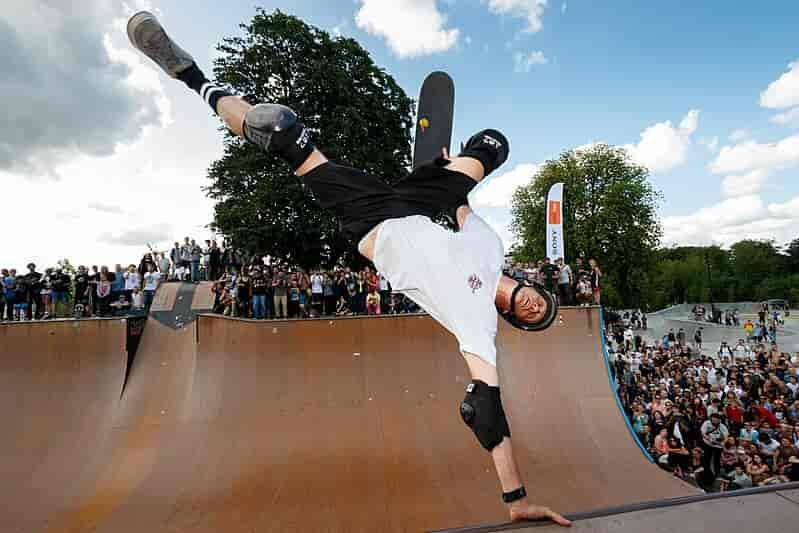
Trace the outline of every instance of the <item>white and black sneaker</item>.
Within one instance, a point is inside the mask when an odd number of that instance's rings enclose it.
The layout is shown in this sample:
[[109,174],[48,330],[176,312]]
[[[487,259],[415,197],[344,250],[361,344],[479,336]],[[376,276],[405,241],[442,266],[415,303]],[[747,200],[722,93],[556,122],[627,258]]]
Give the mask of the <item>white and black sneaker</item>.
[[127,32],[132,45],[156,63],[171,77],[177,78],[179,74],[190,67],[194,62],[192,56],[186,52],[169,37],[157,19],[151,12],[141,11],[132,16],[129,20],[127,26]]

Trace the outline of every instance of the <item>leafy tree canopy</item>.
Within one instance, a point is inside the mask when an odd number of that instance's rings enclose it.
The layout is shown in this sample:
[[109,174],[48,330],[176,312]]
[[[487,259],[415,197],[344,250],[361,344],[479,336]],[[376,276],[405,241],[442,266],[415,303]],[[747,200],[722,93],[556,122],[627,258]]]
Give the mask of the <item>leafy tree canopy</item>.
[[[367,52],[353,39],[333,38],[327,33],[287,14],[259,9],[251,21],[241,26],[244,35],[225,39],[217,48],[221,55],[215,62],[214,74],[218,82],[229,86],[251,103],[268,102],[283,104],[295,110],[314,133],[314,142],[331,159],[389,178],[397,178],[405,174],[410,163],[410,141],[412,102],[391,76],[375,64]],[[223,157],[212,164],[208,173],[212,183],[207,189],[209,196],[217,201],[212,226],[239,247],[251,254],[270,254],[308,267],[319,264],[321,259],[331,263],[352,253],[354,247],[342,239],[336,220],[316,205],[300,181],[280,159],[227,133]]]

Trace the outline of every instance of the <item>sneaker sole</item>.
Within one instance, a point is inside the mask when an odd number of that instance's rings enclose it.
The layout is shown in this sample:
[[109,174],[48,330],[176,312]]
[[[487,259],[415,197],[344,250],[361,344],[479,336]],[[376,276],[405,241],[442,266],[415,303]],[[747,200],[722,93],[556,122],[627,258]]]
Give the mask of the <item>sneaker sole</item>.
[[[130,18],[127,25],[127,34],[132,45],[158,65],[170,77],[177,78],[179,74],[191,66],[194,61],[191,55],[186,52],[170,38],[158,20],[152,13],[145,11],[140,11]],[[147,43],[155,38],[159,38],[169,43],[173,53],[173,58],[155,57],[149,53]],[[151,24],[152,28],[145,28],[147,24]],[[141,35],[146,32],[150,34]]]

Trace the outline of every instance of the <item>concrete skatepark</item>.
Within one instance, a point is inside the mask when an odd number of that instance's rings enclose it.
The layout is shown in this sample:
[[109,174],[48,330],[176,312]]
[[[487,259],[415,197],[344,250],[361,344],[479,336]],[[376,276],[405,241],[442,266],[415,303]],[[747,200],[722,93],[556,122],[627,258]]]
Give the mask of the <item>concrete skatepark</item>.
[[[677,332],[681,327],[685,331],[687,340],[692,343],[696,330],[702,327],[704,351],[716,352],[719,348],[721,342],[725,341],[732,345],[745,336],[742,326],[725,326],[708,322],[699,321],[691,319],[691,312],[694,304],[679,304],[647,315],[648,321],[648,330],[642,335],[650,341],[659,340],[670,328]],[[778,328],[778,344],[783,351],[799,351],[799,312],[793,310],[790,316],[786,318],[785,326]],[[726,310],[738,309],[742,323],[748,318],[756,321],[760,303],[750,302],[716,303],[717,309]],[[711,304],[707,303],[705,308],[710,309]]]
[[[130,325],[119,319],[0,324],[0,391],[5,431],[0,446],[0,483],[6,500],[0,515],[0,530],[7,532],[65,532],[444,531],[557,530],[552,524],[508,523],[492,462],[457,415],[468,375],[454,339],[427,316],[416,315],[320,320],[255,322],[201,314],[208,306],[206,287],[165,284],[134,350],[131,346]],[[719,496],[704,495],[653,465],[632,437],[610,385],[598,308],[564,309],[552,328],[537,335],[510,329],[502,321],[498,338],[500,374],[517,457],[532,501],[548,505],[575,518],[576,531],[711,531],[740,526],[783,532],[787,518],[799,514],[799,487],[791,485]]]

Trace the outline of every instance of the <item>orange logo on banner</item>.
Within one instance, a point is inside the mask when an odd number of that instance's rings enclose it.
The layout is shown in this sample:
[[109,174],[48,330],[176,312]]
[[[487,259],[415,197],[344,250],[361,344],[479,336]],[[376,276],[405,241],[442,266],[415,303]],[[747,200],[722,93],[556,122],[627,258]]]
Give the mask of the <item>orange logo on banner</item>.
[[561,223],[561,202],[553,200],[549,202],[549,213],[548,220],[549,224],[557,225]]

